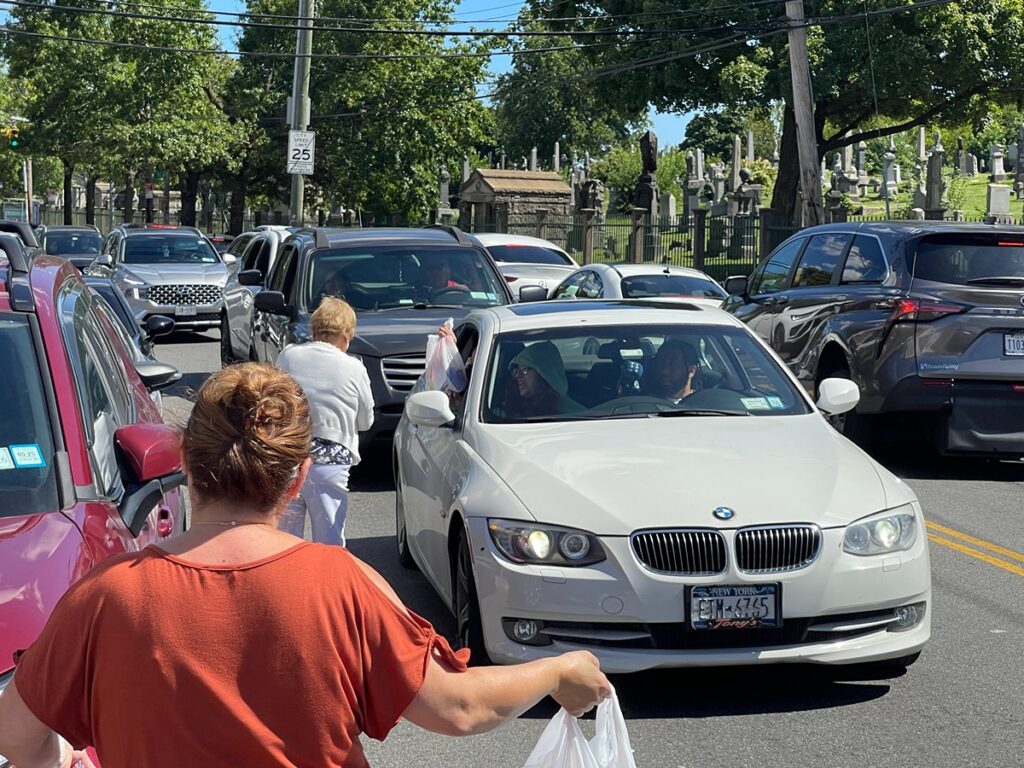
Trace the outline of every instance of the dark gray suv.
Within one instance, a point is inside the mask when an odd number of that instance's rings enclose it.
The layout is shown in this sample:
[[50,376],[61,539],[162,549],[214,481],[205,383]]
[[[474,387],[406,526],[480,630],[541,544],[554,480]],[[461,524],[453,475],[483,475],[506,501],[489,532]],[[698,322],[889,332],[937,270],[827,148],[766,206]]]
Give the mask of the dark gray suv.
[[899,416],[899,427],[929,436],[941,453],[1024,457],[1024,228],[935,222],[865,222],[814,227],[798,232],[775,249],[750,277],[729,278],[724,286],[731,295],[722,307],[744,321],[776,351],[811,392],[826,377],[849,377],[863,392],[858,408],[835,426],[861,443],[873,437],[881,415]]
[[357,312],[357,334],[348,351],[361,359],[368,372],[375,404],[375,422],[370,431],[360,436],[363,446],[378,440],[390,441],[403,410],[405,398],[424,370],[427,336],[451,316],[457,323],[473,309],[512,303],[510,290],[487,251],[454,226],[417,229],[303,229],[287,238],[267,276],[256,270],[244,270],[237,275],[241,285],[258,285],[262,289],[255,295],[250,359],[273,363],[286,345],[311,340],[310,316],[326,294],[344,298]]

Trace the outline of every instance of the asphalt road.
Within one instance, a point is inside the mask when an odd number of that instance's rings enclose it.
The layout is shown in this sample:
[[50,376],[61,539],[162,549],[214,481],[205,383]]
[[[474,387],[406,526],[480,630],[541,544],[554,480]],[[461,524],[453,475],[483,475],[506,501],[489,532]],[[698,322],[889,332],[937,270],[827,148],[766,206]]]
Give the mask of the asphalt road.
[[[639,768],[722,768],[796,766],[845,768],[902,767],[1020,766],[1024,760],[1024,465],[978,465],[939,459],[911,446],[879,457],[916,490],[929,521],[934,595],[932,640],[917,664],[898,677],[882,677],[868,669],[783,666],[753,669],[664,671],[615,678]],[[451,638],[454,624],[448,611],[419,574],[401,569],[394,548],[394,498],[387,455],[370,454],[352,476],[353,494],[346,531],[351,550],[382,572],[409,606]],[[382,745],[366,739],[367,755],[374,768],[405,768],[412,765],[520,768],[556,708],[545,703],[498,732],[460,740],[429,734],[403,722]],[[158,357],[179,367],[186,375],[169,394],[164,408],[171,418],[187,418],[190,395],[219,364],[216,330],[203,334],[175,334],[157,348]]]

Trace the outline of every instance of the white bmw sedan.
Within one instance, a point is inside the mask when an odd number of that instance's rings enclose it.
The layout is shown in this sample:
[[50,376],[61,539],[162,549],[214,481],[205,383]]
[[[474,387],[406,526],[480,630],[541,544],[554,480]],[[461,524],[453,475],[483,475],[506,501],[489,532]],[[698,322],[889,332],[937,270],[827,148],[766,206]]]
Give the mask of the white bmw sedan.
[[418,567],[456,615],[460,643],[498,663],[513,663],[582,648],[595,652],[608,672],[628,672],[660,667],[808,662],[831,664],[878,661],[899,669],[913,662],[930,636],[931,585],[925,524],[919,502],[909,487],[836,432],[824,418],[853,408],[860,396],[852,382],[836,379],[821,381],[816,405],[772,352],[733,317],[701,305],[592,301],[522,304],[473,312],[456,331],[469,379],[465,392],[453,395],[418,388],[408,399],[395,438],[397,542],[403,565]]

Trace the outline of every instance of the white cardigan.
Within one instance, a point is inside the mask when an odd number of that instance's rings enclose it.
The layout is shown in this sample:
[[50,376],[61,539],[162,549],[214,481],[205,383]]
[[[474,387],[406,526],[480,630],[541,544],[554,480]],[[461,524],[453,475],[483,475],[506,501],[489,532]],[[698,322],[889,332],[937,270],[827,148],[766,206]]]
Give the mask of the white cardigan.
[[360,461],[358,450],[358,432],[368,430],[374,421],[374,402],[366,369],[360,360],[325,342],[313,341],[305,343],[288,345],[277,358],[278,369],[291,375],[304,391],[310,405],[314,436],[344,445],[353,455],[353,465]]

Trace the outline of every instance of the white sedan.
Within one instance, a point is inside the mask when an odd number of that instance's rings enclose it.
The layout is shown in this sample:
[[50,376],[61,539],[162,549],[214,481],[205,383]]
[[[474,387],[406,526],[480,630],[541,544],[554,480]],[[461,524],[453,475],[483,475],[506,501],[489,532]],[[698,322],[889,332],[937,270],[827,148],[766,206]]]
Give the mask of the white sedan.
[[540,286],[549,292],[577,268],[577,264],[567,252],[553,243],[543,239],[529,236],[497,233],[481,233],[472,235],[491,255],[516,298],[520,297],[520,289],[529,286]]
[[673,265],[661,265],[653,263],[602,263],[584,266],[566,278],[550,293],[552,299],[682,299],[689,302],[718,307],[729,296],[720,285],[704,272],[691,268]]
[[498,663],[513,663],[586,647],[597,654],[608,672],[627,672],[659,667],[807,662],[834,664],[875,661],[899,669],[913,662],[930,637],[931,587],[927,538],[920,504],[910,488],[833,429],[825,419],[854,407],[860,394],[849,380],[825,379],[816,405],[773,353],[732,316],[697,304],[594,301],[521,304],[472,312],[457,330],[458,345],[468,370],[468,386],[460,397],[418,388],[409,398],[395,437],[397,544],[403,565],[418,567],[456,616],[460,643]]

